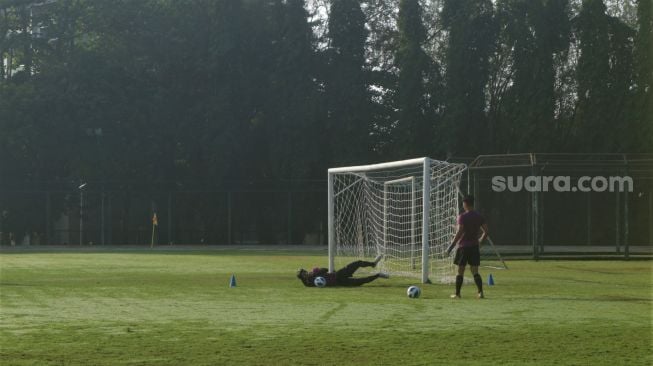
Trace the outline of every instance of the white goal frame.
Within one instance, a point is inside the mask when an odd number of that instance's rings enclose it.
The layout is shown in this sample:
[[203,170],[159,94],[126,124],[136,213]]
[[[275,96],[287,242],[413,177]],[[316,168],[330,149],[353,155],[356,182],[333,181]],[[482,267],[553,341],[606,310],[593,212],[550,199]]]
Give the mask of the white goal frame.
[[[429,283],[430,263],[430,240],[429,236],[431,211],[431,189],[437,187],[431,187],[432,179],[431,162],[450,165],[456,178],[455,183],[446,181],[436,184],[457,184],[462,173],[466,168],[466,164],[457,164],[438,161],[425,157],[420,158],[377,164],[332,168],[328,169],[328,242],[329,272],[335,271],[335,260],[337,253],[335,212],[334,177],[339,174],[361,174],[360,178],[349,185],[352,186],[365,179],[365,173],[378,172],[387,169],[393,169],[407,167],[416,167],[421,165],[421,175],[418,171],[414,176],[392,179],[383,182],[383,235],[384,247],[387,242],[388,220],[388,189],[395,185],[410,185],[410,194],[412,201],[410,208],[410,247],[414,249],[421,239],[421,283]],[[418,237],[416,230],[418,219],[416,212],[418,208],[416,201],[416,177],[420,180],[422,192],[428,192],[428,194],[422,194],[421,207],[421,232]],[[415,258],[411,249],[410,265],[415,269]]]

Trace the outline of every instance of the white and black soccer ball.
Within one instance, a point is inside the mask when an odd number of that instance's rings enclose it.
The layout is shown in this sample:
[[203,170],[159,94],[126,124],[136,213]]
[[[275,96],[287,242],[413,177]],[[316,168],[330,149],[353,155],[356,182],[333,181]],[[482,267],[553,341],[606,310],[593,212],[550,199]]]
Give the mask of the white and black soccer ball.
[[316,287],[322,288],[326,286],[326,279],[323,277],[317,277],[314,279],[314,283]]
[[419,298],[421,294],[421,290],[419,287],[415,286],[409,286],[407,290],[407,296],[410,298]]

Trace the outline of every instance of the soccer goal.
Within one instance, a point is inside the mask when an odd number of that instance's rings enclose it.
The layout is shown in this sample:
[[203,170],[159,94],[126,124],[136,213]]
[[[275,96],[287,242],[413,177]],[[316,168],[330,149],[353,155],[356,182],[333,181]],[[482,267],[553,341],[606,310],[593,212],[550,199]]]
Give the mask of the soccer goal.
[[427,157],[408,160],[369,165],[334,168],[328,169],[328,222],[329,270],[332,271],[352,260],[360,258],[372,258],[379,254],[384,254],[384,260],[380,263],[381,269],[395,275],[420,277],[423,283],[431,281],[450,282],[454,273],[451,259],[445,252],[454,235],[459,206],[458,193],[462,172],[466,169],[466,165],[439,161]]

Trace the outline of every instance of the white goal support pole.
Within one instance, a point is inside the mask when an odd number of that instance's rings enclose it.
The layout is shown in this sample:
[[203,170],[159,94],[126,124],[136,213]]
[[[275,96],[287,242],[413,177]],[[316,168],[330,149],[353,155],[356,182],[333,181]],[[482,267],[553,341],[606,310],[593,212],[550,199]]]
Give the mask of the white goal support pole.
[[387,230],[388,222],[387,218],[388,206],[388,187],[394,185],[402,185],[410,183],[411,195],[410,206],[411,210],[410,219],[410,223],[411,265],[414,270],[415,268],[414,254],[415,248],[415,213],[416,209],[415,204],[415,177],[413,176],[391,180],[384,182],[384,217],[383,224],[384,228],[383,239],[383,243],[387,243]]
[[[382,243],[385,245],[386,242],[387,244],[388,220],[387,221],[388,212],[387,214],[388,208],[387,196],[388,194],[388,186],[387,188],[388,183],[386,182],[383,187],[383,239]],[[384,254],[386,253],[381,253]]]
[[415,203],[416,197],[415,190],[416,186],[414,177],[411,177],[411,225],[410,229],[411,253],[411,266],[413,270],[416,269],[414,256],[416,241],[415,235],[416,225],[415,221],[416,219],[416,201]]
[[330,171],[328,174],[328,244],[329,268],[329,272],[335,272],[335,238],[334,215],[334,195],[333,189],[334,177]]
[[424,158],[376,164],[334,168],[328,169],[328,221],[329,269],[333,270],[356,259],[370,259],[380,254],[385,256],[379,265],[380,269],[394,275],[416,277],[426,283],[432,281],[451,282],[453,267],[446,249],[454,235],[459,202],[457,192],[462,173],[467,167],[463,164],[458,164]]
[[422,223],[422,275],[421,277],[422,283],[429,283],[429,240],[430,196],[430,167],[429,160],[425,159],[423,163],[423,187],[422,194],[423,198]]

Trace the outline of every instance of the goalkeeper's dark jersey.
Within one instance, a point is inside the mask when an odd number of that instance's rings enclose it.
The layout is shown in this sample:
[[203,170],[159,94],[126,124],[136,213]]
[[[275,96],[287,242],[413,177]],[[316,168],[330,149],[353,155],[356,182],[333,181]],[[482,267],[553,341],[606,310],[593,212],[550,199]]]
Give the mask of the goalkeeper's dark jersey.
[[324,277],[326,281],[326,286],[336,286],[336,273],[329,273],[327,268],[321,268],[315,267],[311,272],[307,272],[306,275],[301,278],[303,284],[308,287],[315,287],[314,280],[317,277]]

